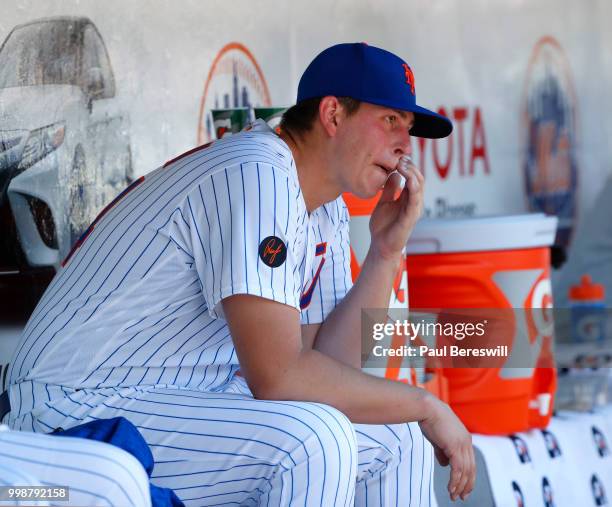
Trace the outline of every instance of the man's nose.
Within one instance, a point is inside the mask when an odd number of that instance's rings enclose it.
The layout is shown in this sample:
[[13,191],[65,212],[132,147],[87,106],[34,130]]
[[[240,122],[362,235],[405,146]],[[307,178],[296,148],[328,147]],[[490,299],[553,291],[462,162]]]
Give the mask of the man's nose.
[[409,133],[409,129],[399,129],[394,152],[399,156],[412,154],[411,137]]

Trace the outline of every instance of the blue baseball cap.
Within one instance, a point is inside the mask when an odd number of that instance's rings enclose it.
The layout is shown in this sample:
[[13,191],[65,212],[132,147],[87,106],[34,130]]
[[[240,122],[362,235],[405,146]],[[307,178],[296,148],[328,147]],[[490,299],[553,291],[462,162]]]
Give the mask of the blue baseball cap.
[[363,43],[344,43],[329,47],[316,56],[303,73],[298,86],[297,104],[307,99],[327,96],[350,97],[361,101],[414,113],[415,122],[409,133],[415,137],[433,138],[444,138],[452,132],[453,126],[448,118],[420,106],[416,102],[414,74],[406,62],[391,52]]

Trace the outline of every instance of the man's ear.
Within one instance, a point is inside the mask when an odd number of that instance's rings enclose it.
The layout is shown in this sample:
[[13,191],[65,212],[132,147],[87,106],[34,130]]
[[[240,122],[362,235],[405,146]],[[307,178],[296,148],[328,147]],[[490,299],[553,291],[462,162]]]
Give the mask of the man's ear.
[[341,104],[335,96],[326,96],[321,99],[319,106],[319,119],[324,129],[328,136],[335,137],[338,126],[342,119],[343,111]]

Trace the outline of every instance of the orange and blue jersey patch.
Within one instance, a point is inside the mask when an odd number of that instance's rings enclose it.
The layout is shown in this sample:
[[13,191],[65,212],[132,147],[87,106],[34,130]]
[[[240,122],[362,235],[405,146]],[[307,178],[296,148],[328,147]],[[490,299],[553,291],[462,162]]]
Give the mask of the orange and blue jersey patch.
[[[316,272],[314,276],[308,289],[301,295],[300,302],[300,309],[304,310],[310,305],[312,298],[313,293],[319,279],[321,271],[326,259],[323,257],[320,262]],[[316,245],[315,252],[315,256],[323,256],[326,252],[327,242],[323,242]]]

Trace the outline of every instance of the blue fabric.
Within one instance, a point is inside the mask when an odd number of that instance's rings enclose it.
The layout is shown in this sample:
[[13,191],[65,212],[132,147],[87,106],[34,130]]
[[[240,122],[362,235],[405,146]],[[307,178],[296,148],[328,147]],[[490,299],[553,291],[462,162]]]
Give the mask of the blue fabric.
[[[150,478],[154,467],[154,462],[152,454],[147,444],[135,426],[122,416],[109,419],[100,419],[64,430],[55,431],[53,435],[62,436],[77,437],[109,443],[126,451],[133,456],[142,464]],[[150,484],[152,507],[184,507],[183,503],[171,489],[158,487]]]
[[416,104],[416,96],[414,75],[409,65],[393,53],[364,43],[346,43],[332,46],[317,55],[304,72],[298,86],[297,102],[312,98],[328,96],[347,97],[382,106],[414,113],[415,122],[409,133],[414,136],[429,138],[442,138],[451,134],[453,128],[451,121],[445,117]]

